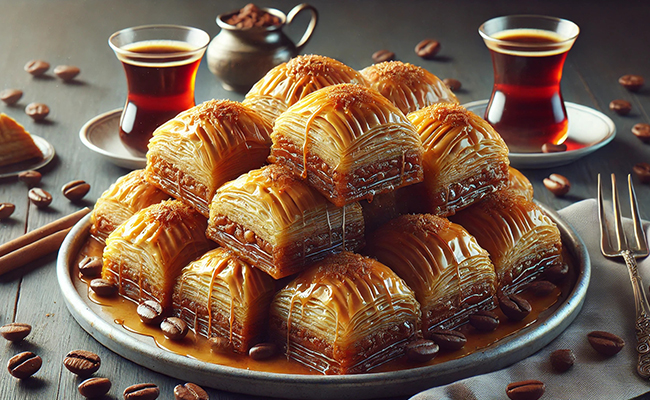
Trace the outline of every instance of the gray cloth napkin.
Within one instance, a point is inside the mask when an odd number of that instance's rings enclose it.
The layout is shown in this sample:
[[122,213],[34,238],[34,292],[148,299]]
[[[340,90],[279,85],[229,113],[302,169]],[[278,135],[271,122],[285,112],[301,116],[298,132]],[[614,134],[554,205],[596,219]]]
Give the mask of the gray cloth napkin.
[[[627,270],[622,258],[606,259],[600,252],[600,238],[597,203],[595,199],[587,199],[559,211],[562,218],[573,226],[586,245],[591,259],[592,274],[584,305],[580,313],[572,324],[550,344],[530,357],[501,370],[469,378],[447,385],[430,389],[415,395],[411,400],[459,400],[506,399],[505,390],[509,383],[523,380],[536,379],[544,382],[547,389],[541,400],[560,399],[629,399],[650,391],[650,382],[638,377],[635,369],[637,357],[634,323],[635,319],[635,309],[632,289]],[[602,356],[592,349],[585,336],[593,330],[603,330],[619,335],[627,343],[620,353],[610,358]],[[551,353],[558,349],[571,349],[577,358],[574,366],[565,373],[557,373],[552,370],[549,359]],[[647,290],[650,279],[650,257],[638,261],[639,270]]]

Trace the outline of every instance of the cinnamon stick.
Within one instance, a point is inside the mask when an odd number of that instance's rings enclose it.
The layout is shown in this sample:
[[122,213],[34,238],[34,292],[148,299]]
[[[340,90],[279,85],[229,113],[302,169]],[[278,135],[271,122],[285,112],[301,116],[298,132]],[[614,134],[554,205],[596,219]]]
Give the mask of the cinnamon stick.
[[58,249],[67,234],[72,228],[70,227],[63,230],[57,231],[48,236],[43,237],[27,245],[0,257],[0,275],[6,273],[37,259]]

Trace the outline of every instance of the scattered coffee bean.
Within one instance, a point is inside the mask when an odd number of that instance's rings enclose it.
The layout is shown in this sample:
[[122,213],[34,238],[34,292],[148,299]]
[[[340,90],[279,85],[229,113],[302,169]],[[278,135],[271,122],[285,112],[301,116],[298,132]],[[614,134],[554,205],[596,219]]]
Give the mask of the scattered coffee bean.
[[80,200],[89,192],[90,188],[89,184],[82,180],[76,180],[66,184],[62,188],[62,192],[66,198],[73,202],[76,202]]
[[528,287],[536,296],[540,297],[544,297],[549,295],[555,291],[557,287],[556,285],[549,281],[543,280],[539,280],[531,283]]
[[18,102],[24,93],[20,90],[16,89],[6,89],[0,92],[0,100],[1,100],[8,105],[12,105]]
[[479,331],[486,332],[490,332],[495,330],[498,326],[500,322],[497,314],[491,311],[485,310],[481,310],[469,316],[469,322],[473,327]]
[[41,60],[31,60],[24,66],[24,70],[34,76],[41,76],[50,68],[50,64],[48,62]]
[[561,144],[546,143],[542,145],[542,152],[545,153],[565,152],[567,149],[567,145],[563,143]]
[[454,330],[440,329],[433,329],[428,331],[425,335],[432,340],[439,346],[440,350],[447,351],[453,351],[458,350],[466,344],[467,340],[465,336],[462,332]]
[[160,323],[162,319],[163,309],[162,305],[156,301],[151,299],[148,299],[139,304],[136,310],[139,316],[141,321],[146,324],[152,325],[156,325]]
[[632,133],[638,138],[645,143],[650,143],[650,124],[644,123],[638,123],[634,125],[632,129]]
[[24,171],[19,174],[18,175],[18,179],[25,184],[30,187],[36,186],[40,182],[42,178],[42,174],[41,173],[37,171],[30,170],[28,171]]
[[507,318],[513,321],[520,321],[530,314],[532,308],[529,302],[523,298],[515,294],[512,294],[507,296],[499,292],[498,299],[500,308]]
[[424,39],[418,43],[415,47],[415,53],[420,57],[426,59],[433,59],[437,55],[440,50],[441,46],[439,42],[433,39]]
[[81,395],[87,398],[97,398],[105,395],[110,389],[112,385],[110,380],[107,378],[98,377],[94,377],[85,380],[78,385],[78,390]]
[[587,337],[590,344],[596,351],[606,356],[612,356],[618,353],[625,345],[625,341],[620,337],[614,334],[604,331],[593,331],[588,334]]
[[73,350],[66,355],[63,361],[64,366],[73,373],[79,376],[89,376],[96,372],[101,367],[101,360],[99,356],[92,352],[84,350]]
[[180,340],[184,338],[187,334],[189,329],[187,324],[181,319],[176,317],[168,317],[161,322],[160,327],[164,335],[167,339],[174,340]]
[[557,283],[563,280],[567,275],[569,271],[569,268],[568,264],[564,263],[563,264],[555,265],[545,270],[542,275],[544,279]]
[[101,258],[95,257],[85,256],[78,264],[79,271],[83,277],[88,278],[95,278],[101,275],[102,268],[103,264]]
[[211,351],[215,353],[227,353],[232,351],[232,347],[231,342],[227,339],[223,337],[215,336],[217,337],[211,337],[209,340]]
[[156,400],[160,393],[159,389],[157,385],[152,383],[141,383],[143,384],[138,384],[127,387],[124,391],[123,394],[125,400]]
[[0,203],[0,220],[3,220],[8,218],[12,215],[15,210],[15,205],[11,203]]
[[636,175],[642,184],[643,183],[650,183],[650,164],[643,162],[634,165],[633,170]]
[[380,50],[372,54],[372,58],[375,64],[376,63],[380,63],[382,62],[394,60],[396,54],[388,50]]
[[443,82],[450,90],[454,92],[460,90],[462,86],[462,84],[459,80],[451,78],[447,78],[443,79]]
[[545,386],[543,382],[536,380],[527,380],[525,381],[515,382],[508,385],[506,391],[506,395],[512,400],[537,400],[544,394],[545,390]]
[[25,109],[25,113],[29,116],[35,121],[41,121],[45,119],[49,114],[50,110],[48,106],[42,103],[29,103]]
[[609,106],[610,110],[614,111],[615,112],[620,115],[625,115],[629,114],[632,108],[632,104],[628,101],[620,99],[610,101]]
[[53,71],[55,75],[64,81],[69,81],[73,79],[80,73],[80,69],[75,66],[64,65],[60,65],[55,67]]
[[618,80],[619,84],[620,84],[627,89],[634,92],[639,90],[644,84],[644,79],[642,76],[629,74],[621,76]]
[[277,347],[274,343],[266,342],[262,342],[264,343],[259,343],[249,349],[249,357],[257,361],[265,360],[270,358],[274,356],[278,351]]
[[31,202],[38,208],[45,208],[49,206],[52,202],[52,198],[51,194],[44,190],[40,188],[33,188],[28,191],[28,196]]
[[439,346],[435,342],[431,340],[422,339],[418,339],[410,342],[406,345],[405,352],[408,360],[412,362],[418,363],[422,363],[427,362],[431,360],[438,354],[439,350]]
[[21,379],[25,379],[36,373],[42,367],[42,359],[37,355],[29,351],[25,351],[14,356],[8,361],[8,369],[10,374],[16,378]]
[[32,328],[31,325],[24,323],[11,323],[0,327],[0,334],[7,340],[13,342],[17,342],[23,340],[30,333]]
[[556,196],[559,197],[566,195],[569,191],[571,186],[570,181],[565,177],[559,174],[551,174],[549,177],[544,179],[543,182],[544,186],[552,193]]
[[574,364],[576,359],[574,353],[569,349],[560,349],[551,353],[550,358],[551,365],[554,370],[558,372],[564,372],[571,368]]
[[209,396],[205,390],[199,386],[193,383],[186,383],[182,385],[180,384],[174,388],[174,392],[175,400],[209,400]]
[[98,278],[91,280],[90,285],[91,290],[99,297],[111,297],[117,293],[117,286],[107,280],[101,278]]

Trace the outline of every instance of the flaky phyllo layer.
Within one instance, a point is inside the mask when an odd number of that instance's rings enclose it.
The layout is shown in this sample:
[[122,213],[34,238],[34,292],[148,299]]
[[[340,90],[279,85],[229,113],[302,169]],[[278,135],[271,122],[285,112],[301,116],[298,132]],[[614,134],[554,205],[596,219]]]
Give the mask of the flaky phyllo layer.
[[451,90],[436,76],[422,68],[411,64],[398,61],[389,61],[372,65],[360,71],[370,87],[376,90],[392,102],[405,114],[415,111],[427,106],[440,102],[458,103],[458,100]]
[[43,155],[31,136],[22,125],[4,113],[0,113],[0,166],[2,166],[37,158],[42,158]]

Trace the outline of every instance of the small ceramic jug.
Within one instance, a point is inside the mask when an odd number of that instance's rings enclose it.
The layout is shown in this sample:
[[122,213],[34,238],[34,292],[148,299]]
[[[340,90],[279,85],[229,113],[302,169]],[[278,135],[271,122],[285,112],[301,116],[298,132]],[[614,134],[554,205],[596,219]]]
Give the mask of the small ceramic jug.
[[[261,9],[279,18],[280,24],[267,27],[238,28],[225,22],[233,13],[222,14],[217,17],[216,21],[221,30],[219,34],[212,40],[207,50],[207,57],[209,70],[220,79],[225,89],[242,93],[246,92],[273,67],[289,60],[297,55],[310,38],[316,26],[318,18],[317,10],[313,6],[306,4],[301,4],[296,6],[286,15],[279,10],[270,8]],[[284,33],[282,29],[285,25],[290,24],[297,14],[308,9],[311,13],[311,19],[305,33],[296,45]]]

